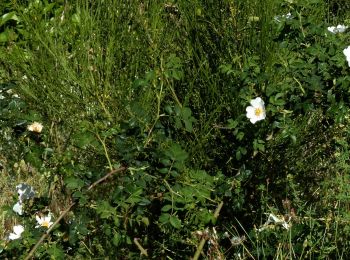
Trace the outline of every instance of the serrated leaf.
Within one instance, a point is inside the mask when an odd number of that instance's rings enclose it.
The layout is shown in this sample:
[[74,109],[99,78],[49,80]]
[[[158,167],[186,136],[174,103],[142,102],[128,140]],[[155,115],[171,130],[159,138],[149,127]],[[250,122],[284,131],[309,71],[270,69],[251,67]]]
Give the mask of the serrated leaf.
[[177,161],[181,161],[181,162],[185,161],[188,157],[188,155],[186,151],[182,149],[180,145],[176,144],[173,144],[170,148],[167,154],[172,160]]
[[170,216],[170,222],[172,226],[178,229],[181,228],[181,220],[176,216]]
[[168,223],[170,218],[170,214],[166,213],[164,213],[159,217],[159,221],[163,224]]

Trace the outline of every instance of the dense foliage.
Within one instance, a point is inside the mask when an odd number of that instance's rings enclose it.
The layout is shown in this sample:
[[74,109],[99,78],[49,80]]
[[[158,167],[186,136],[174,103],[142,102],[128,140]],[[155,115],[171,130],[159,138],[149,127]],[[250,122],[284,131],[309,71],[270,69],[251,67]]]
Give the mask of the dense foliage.
[[[184,259],[200,257],[210,259],[268,259],[321,258],[336,259],[349,257],[349,154],[348,140],[350,67],[343,52],[350,43],[350,29],[340,33],[331,32],[327,27],[339,25],[350,26],[350,10],[347,1],[298,0],[200,1],[62,1],[37,0],[33,1],[7,1],[0,3],[0,158],[3,228],[0,232],[0,258],[98,259],[104,257],[119,259]],[[253,124],[246,116],[246,109],[255,97],[261,97],[266,107],[266,117]]]

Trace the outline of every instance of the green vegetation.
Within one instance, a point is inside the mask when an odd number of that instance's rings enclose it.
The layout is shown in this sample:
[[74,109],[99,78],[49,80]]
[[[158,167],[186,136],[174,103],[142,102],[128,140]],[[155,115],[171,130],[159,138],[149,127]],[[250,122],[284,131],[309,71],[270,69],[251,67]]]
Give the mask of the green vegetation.
[[[297,0],[151,1],[24,0],[20,1],[1,1],[0,6],[0,188],[3,195],[0,200],[2,227],[0,231],[0,259],[141,259],[346,259],[350,257],[349,198],[350,67],[343,52],[350,43],[350,30],[340,33],[331,33],[326,27],[342,24],[350,27],[350,7],[348,1]],[[266,106],[266,118],[252,124],[246,116],[246,108],[255,97],[261,97]],[[35,189],[35,197],[17,187],[21,182]],[[23,208],[23,214],[14,211],[13,206],[18,202]],[[12,229],[17,224],[24,227],[23,234]]]

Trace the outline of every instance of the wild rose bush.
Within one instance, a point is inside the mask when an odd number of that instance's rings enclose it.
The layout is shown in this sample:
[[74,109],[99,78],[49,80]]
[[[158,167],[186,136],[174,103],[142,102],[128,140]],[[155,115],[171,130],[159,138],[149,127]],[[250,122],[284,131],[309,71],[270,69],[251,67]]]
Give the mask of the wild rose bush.
[[3,204],[3,216],[6,222],[2,235],[0,256],[5,258],[22,257],[69,259],[103,257],[136,259],[144,257],[181,259],[203,255],[210,259],[272,258],[279,256],[285,258],[313,258],[347,256],[349,232],[347,225],[347,209],[348,153],[349,45],[348,20],[327,21],[336,5],[331,1],[327,7],[322,1],[270,1],[262,3],[254,1],[200,3],[184,1],[176,3],[135,3],[115,5],[108,2],[56,2],[35,1],[17,6],[8,5],[2,9],[9,12],[0,21],[7,28],[1,35],[3,50],[0,57],[5,69],[1,75],[1,157],[3,170],[10,178],[2,184],[10,195]]

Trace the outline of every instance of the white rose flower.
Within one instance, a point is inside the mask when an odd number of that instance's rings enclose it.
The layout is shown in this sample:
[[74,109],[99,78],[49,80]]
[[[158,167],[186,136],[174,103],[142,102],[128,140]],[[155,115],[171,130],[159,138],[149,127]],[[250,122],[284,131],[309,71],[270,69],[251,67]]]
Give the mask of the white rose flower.
[[246,117],[250,119],[251,123],[255,124],[258,121],[262,120],[266,118],[266,113],[264,103],[264,101],[259,97],[256,98],[250,101],[251,106],[248,106],[246,109]]
[[36,219],[38,223],[38,225],[36,227],[36,228],[43,227],[49,228],[53,223],[52,221],[51,223],[51,215],[50,213],[45,217],[46,216],[41,217],[40,218],[37,214]]
[[333,26],[327,28],[329,32],[336,34],[337,33],[341,33],[345,32],[348,27],[344,25],[338,25],[336,26],[337,27]]
[[21,235],[24,231],[24,227],[21,225],[17,225],[13,227],[13,233],[10,233],[9,235],[9,239],[12,240],[18,239],[22,236]]

